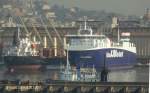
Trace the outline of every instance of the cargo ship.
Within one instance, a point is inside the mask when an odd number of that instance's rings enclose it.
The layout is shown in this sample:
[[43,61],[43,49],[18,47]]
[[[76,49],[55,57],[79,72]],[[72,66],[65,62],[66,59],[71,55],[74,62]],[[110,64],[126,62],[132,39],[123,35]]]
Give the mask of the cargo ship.
[[[69,55],[69,60],[70,64],[74,65],[78,68],[85,67],[91,67],[92,69],[93,65],[96,69],[101,69],[105,67],[109,68],[108,69],[120,67],[131,67],[135,65],[137,61],[136,60],[136,49],[135,45],[131,42],[130,41],[130,33],[120,33],[119,29],[118,30],[118,41],[116,41],[116,42],[109,39],[106,35],[102,34],[93,34],[93,31],[91,27],[86,24],[88,24],[86,19],[82,22],[84,22],[84,24],[80,26],[80,27],[77,34],[70,34],[65,36],[67,42],[65,48],[69,52],[68,57]],[[120,34],[122,35],[120,37],[119,33]]]
[[63,64],[65,62],[65,58],[61,57],[58,58],[58,57],[49,58],[47,57],[49,52],[46,48],[42,50],[42,56],[39,50],[35,48],[41,43],[35,40],[32,41],[30,38],[31,38],[30,33],[28,33],[23,37],[21,39],[20,34],[20,27],[18,27],[18,30],[14,32],[13,40],[12,45],[13,46],[11,46],[7,49],[6,49],[7,51],[4,56],[4,62],[7,67],[9,71],[13,72],[21,69],[30,70],[38,70],[43,69],[47,66],[45,65],[54,65]]

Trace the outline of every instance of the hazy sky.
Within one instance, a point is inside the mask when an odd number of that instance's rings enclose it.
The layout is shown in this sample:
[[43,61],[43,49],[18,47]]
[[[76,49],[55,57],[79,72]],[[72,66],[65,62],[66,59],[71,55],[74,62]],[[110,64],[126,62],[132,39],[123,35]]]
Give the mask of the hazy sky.
[[144,14],[145,10],[145,8],[150,8],[150,0],[49,0],[49,1],[51,5],[55,4],[64,5],[64,7],[78,7],[89,10],[103,10],[103,9],[109,12],[114,12],[123,14],[128,15],[128,14],[131,15],[133,14],[141,16]]

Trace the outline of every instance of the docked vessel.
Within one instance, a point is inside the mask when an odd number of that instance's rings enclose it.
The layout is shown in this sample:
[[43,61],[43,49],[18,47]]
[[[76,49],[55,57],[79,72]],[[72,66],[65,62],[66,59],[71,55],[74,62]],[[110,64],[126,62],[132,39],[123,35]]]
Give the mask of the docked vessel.
[[[59,58],[53,57],[55,58],[49,58],[42,55],[40,55],[40,51],[37,49],[35,48],[41,43],[35,40],[32,41],[30,38],[31,36],[29,35],[32,35],[28,33],[23,37],[21,39],[20,34],[20,29],[18,26],[18,30],[14,33],[13,39],[12,46],[10,46],[7,50],[6,54],[4,56],[4,62],[11,72],[15,71],[16,69],[16,71],[21,69],[32,70],[39,70],[45,68],[46,65],[57,65],[64,61],[63,58]],[[46,50],[45,48],[44,52]],[[48,53],[44,54],[47,55],[47,54]]]
[[124,34],[120,39],[120,36],[118,36],[118,42],[114,42],[104,35],[101,35],[93,34],[93,31],[91,27],[87,26],[87,20],[85,20],[84,25],[85,26],[80,26],[80,29],[79,29],[77,34],[74,34],[66,35],[66,41],[67,41],[65,49],[69,51],[69,58],[70,64],[74,65],[78,68],[85,67],[91,67],[92,69],[93,65],[96,69],[100,69],[104,67],[110,68],[117,67],[130,67],[136,64],[136,48],[134,44],[130,42],[129,36],[128,33],[121,33]]

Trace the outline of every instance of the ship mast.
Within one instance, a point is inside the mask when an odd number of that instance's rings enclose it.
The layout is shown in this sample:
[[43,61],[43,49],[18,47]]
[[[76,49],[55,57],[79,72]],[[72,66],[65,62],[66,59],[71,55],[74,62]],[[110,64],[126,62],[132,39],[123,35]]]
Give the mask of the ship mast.
[[[62,72],[62,75],[65,77],[62,79],[67,80],[71,80],[72,75],[71,68],[69,61],[69,58],[68,55],[69,57],[68,53],[68,49],[66,50],[67,54],[67,62],[65,70]],[[69,47],[69,45],[66,46]]]
[[84,16],[84,19],[80,22],[84,22],[82,27],[81,25],[80,28],[78,31],[78,35],[79,35],[83,34],[81,33],[82,31],[87,32],[89,32],[85,35],[92,35],[93,31],[92,31],[91,27],[87,26],[87,21],[88,21],[86,16]]
[[120,38],[120,34],[119,25],[119,21],[118,19],[118,24],[116,25],[118,25],[117,29],[118,27],[117,32],[117,42],[119,46]]

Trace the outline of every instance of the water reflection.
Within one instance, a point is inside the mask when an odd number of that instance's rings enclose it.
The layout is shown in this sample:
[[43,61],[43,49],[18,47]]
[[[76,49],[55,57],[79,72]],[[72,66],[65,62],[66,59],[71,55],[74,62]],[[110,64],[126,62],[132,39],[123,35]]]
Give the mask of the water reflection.
[[114,82],[119,82],[117,81],[124,82],[131,82],[136,81],[136,70],[134,69],[127,69],[125,70],[120,70],[110,71],[108,75],[108,80]]
[[[50,68],[50,70],[42,71],[33,71],[35,72],[29,71],[17,71],[14,73],[9,73],[7,72],[7,68],[0,68],[0,80],[6,79],[10,80],[14,80],[18,79],[24,81],[28,80],[33,81],[41,81],[47,79],[51,79],[58,80],[60,77],[59,72],[60,74],[59,70],[60,71],[59,69],[55,70],[51,70]],[[110,70],[108,76],[108,81],[117,82],[125,82],[123,81],[128,82],[148,82],[149,80],[149,67],[136,67],[132,69],[128,69],[114,70]]]

